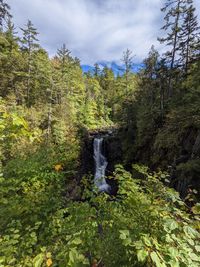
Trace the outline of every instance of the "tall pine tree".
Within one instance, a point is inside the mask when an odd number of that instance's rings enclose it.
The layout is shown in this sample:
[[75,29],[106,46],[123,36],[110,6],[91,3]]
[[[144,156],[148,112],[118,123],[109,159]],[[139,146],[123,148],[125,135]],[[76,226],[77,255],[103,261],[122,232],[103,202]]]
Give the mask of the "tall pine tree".
[[128,95],[129,79],[129,78],[133,64],[133,58],[132,51],[128,49],[127,50],[123,52],[123,56],[121,60],[124,65],[124,69],[122,70],[124,70],[125,82],[126,91],[126,95]]
[[37,36],[38,34],[37,29],[35,28],[30,20],[28,20],[28,21],[25,28],[21,28],[23,35],[23,37],[21,41],[22,45],[22,50],[27,56],[27,77],[26,96],[26,102],[27,106],[30,106],[31,104],[30,96],[31,86],[31,79],[33,60],[33,52],[37,49],[39,48]]
[[70,54],[71,54],[71,51],[67,49],[66,45],[64,44],[63,44],[60,49],[57,50],[57,57],[56,57],[59,63],[59,70],[61,75],[60,80],[60,82],[56,85],[58,85],[57,98],[58,103],[61,104],[62,102],[62,98],[65,92],[65,94],[67,94],[69,93],[69,89],[68,80],[69,80],[70,64],[71,64],[73,60]]
[[169,75],[168,90],[168,96],[171,97],[173,92],[172,83],[173,74],[173,70],[176,66],[177,68],[179,58],[178,55],[180,41],[179,38],[179,34],[181,26],[181,19],[184,8],[185,0],[168,0],[165,2],[165,6],[161,9],[161,11],[166,13],[164,18],[165,22],[165,25],[161,29],[167,32],[167,36],[162,38],[158,38],[158,39],[161,43],[165,43],[168,47],[169,45],[169,50],[165,53],[165,57],[169,65],[170,71]]
[[186,73],[188,72],[189,64],[194,61],[197,55],[197,44],[199,40],[199,31],[200,27],[198,26],[198,22],[197,17],[195,14],[195,8],[193,4],[193,0],[187,0],[186,7],[184,14],[184,19],[181,32],[179,37],[181,41],[180,43],[181,49],[181,63]]
[[4,22],[5,22],[10,18],[12,17],[10,13],[10,7],[4,0],[0,0],[0,33],[3,29],[3,26]]

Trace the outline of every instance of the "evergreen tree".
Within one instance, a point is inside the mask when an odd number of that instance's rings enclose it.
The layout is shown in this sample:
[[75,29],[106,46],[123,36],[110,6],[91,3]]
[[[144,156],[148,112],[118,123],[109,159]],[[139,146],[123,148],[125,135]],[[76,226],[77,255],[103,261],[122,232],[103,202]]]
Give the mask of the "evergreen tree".
[[[5,31],[2,35],[1,41],[0,58],[0,67],[1,71],[0,78],[1,82],[0,83],[1,84],[0,89],[0,95],[4,97],[14,93],[16,97],[16,86],[15,86],[18,79],[16,73],[18,73],[18,70],[20,58],[20,53],[18,43],[18,38],[16,35],[14,24],[12,23],[11,18],[8,18],[8,19],[5,25]],[[20,63],[21,67],[23,64],[21,61]]]
[[15,26],[11,19],[10,17],[7,22],[5,34],[7,40],[9,44],[9,48],[10,54],[14,48],[18,45],[17,43],[19,39],[17,36],[17,34]]
[[171,97],[172,95],[172,85],[173,69],[177,66],[179,57],[178,56],[180,48],[180,44],[179,33],[181,29],[181,23],[182,15],[184,11],[185,4],[185,0],[168,0],[165,2],[165,6],[161,9],[161,11],[166,13],[165,18],[164,16],[165,24],[162,28],[163,30],[167,32],[167,36],[162,38],[158,38],[158,39],[161,43],[165,43],[166,45],[170,47],[170,48],[165,54],[166,59],[169,63],[170,71],[168,89],[168,96]]
[[22,51],[27,51],[30,56],[32,52],[39,47],[38,42],[37,35],[40,33],[38,33],[36,28],[35,28],[30,20],[28,20],[27,25],[26,23],[24,30],[23,28],[19,28],[22,30],[23,36],[22,41],[21,39],[22,47]]
[[115,77],[113,71],[106,66],[105,66],[102,71],[100,80],[100,84],[102,89],[102,93],[104,96],[105,102],[105,106],[106,106],[111,109],[111,112],[112,120],[115,112],[115,106],[117,94],[117,92],[115,84]]
[[144,65],[145,65],[142,77],[143,81],[145,84],[144,88],[148,89],[147,90],[148,98],[148,102],[152,105],[153,105],[155,98],[155,91],[156,87],[155,84],[157,81],[157,75],[159,54],[157,50],[155,50],[154,46],[152,46],[147,58],[144,61]]
[[147,58],[144,61],[145,68],[144,69],[144,74],[147,78],[151,79],[151,80],[155,78],[157,72],[157,68],[159,55],[158,51],[156,50],[154,46],[152,46]]
[[162,59],[158,61],[157,77],[158,79],[160,94],[160,106],[161,118],[162,122],[164,118],[165,106],[165,101],[167,98],[167,91],[168,83],[167,85],[168,72],[168,68],[164,59]]
[[3,22],[4,22],[11,18],[12,17],[10,13],[10,7],[4,0],[0,0],[0,33],[3,29]]
[[37,29],[35,28],[30,20],[29,19],[27,23],[25,29],[21,28],[23,35],[23,37],[21,41],[22,45],[21,49],[27,56],[27,77],[26,96],[26,102],[27,106],[30,106],[31,104],[30,96],[31,88],[31,77],[33,66],[33,54],[35,50],[39,48],[37,36],[38,34]]
[[59,60],[61,64],[61,69],[63,77],[64,77],[66,64],[72,61],[72,59],[70,55],[71,53],[72,52],[67,49],[65,44],[63,44],[60,49],[57,50],[57,55]]
[[124,70],[123,68],[124,72],[125,80],[126,94],[128,94],[129,80],[129,78],[133,64],[133,60],[132,51],[128,49],[127,50],[123,52],[123,56],[121,60],[124,65]]
[[32,75],[31,85],[33,89],[31,92],[31,105],[36,105],[40,103],[48,103],[48,98],[47,93],[46,93],[48,89],[53,87],[52,84],[53,83],[52,79],[52,75],[53,69],[47,53],[44,49],[40,48],[35,52],[32,64],[32,71],[31,75]]
[[57,92],[57,100],[60,105],[62,102],[63,93],[64,94],[69,94],[70,89],[69,86],[70,68],[72,64],[73,60],[70,54],[71,54],[71,51],[67,49],[65,44],[63,44],[60,49],[57,50],[57,55],[56,57],[58,61],[58,69],[61,75],[60,77],[60,81],[57,84],[58,91]]
[[94,75],[97,79],[100,75],[100,68],[98,63],[95,63],[94,66]]
[[193,0],[187,0],[187,3],[186,8],[184,14],[184,19],[183,23],[182,30],[179,37],[181,39],[180,43],[181,49],[181,63],[186,73],[188,72],[189,64],[193,62],[195,59],[197,55],[196,46],[198,41],[199,35],[199,31],[200,27],[198,25],[197,17],[195,14],[195,8],[193,5]]

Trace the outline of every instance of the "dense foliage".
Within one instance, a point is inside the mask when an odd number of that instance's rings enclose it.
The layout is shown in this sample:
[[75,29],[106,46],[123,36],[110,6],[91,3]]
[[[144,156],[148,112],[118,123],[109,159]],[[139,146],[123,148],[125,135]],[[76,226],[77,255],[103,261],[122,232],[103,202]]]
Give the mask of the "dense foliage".
[[[168,50],[165,54],[160,56],[153,46],[143,64],[143,68],[136,74],[132,72],[133,59],[132,52],[128,49],[122,54],[122,75],[118,75],[106,66],[102,71],[96,63],[93,72],[83,74],[79,59],[72,56],[64,43],[53,58],[49,58],[48,53],[39,45],[39,33],[30,20],[21,30],[21,35],[16,33],[9,7],[4,0],[0,0],[0,267],[88,266],[97,267],[121,266],[192,267],[200,267],[200,206],[198,202],[200,189],[200,59],[200,42],[199,29],[192,0],[168,0],[162,10],[165,14],[165,24],[163,28],[168,34],[159,40],[167,44]],[[115,127],[121,140],[123,155],[122,165],[117,165],[113,174],[109,178],[119,187],[115,196],[100,194],[93,184],[93,177],[89,175],[80,178],[80,154],[83,144],[82,140],[83,134],[87,131],[106,127]]]

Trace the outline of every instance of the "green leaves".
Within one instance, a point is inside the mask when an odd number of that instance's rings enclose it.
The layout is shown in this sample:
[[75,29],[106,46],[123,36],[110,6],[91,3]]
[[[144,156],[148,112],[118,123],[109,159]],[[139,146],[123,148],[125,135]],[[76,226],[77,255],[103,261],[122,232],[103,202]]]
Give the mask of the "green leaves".
[[144,263],[146,260],[148,256],[148,252],[144,250],[139,250],[138,249],[137,254],[138,261]]
[[198,252],[200,252],[200,245],[196,245],[198,246],[195,246],[195,250]]
[[178,228],[178,223],[173,219],[167,219],[164,223],[164,228],[166,232],[170,233],[174,230]]
[[127,230],[121,230],[119,231],[120,233],[120,239],[121,239],[124,246],[128,246],[131,245],[132,241],[130,237],[130,232]]
[[[71,175],[69,180],[63,184],[65,178],[62,171],[56,172],[53,167],[59,162],[57,156],[54,161],[52,152],[51,163],[46,159],[43,153],[33,155],[24,160],[18,159],[9,163],[5,169],[6,179],[2,180],[0,190],[4,200],[0,211],[1,215],[0,219],[1,226],[0,250],[2,254],[2,264],[9,264],[13,261],[16,267],[25,266],[43,267],[48,264],[48,266],[66,266],[77,267],[88,266],[92,263],[101,262],[106,266],[130,266],[137,267],[147,265],[158,267],[191,266],[198,267],[198,255],[200,250],[199,241],[199,234],[197,230],[198,220],[192,220],[184,210],[184,205],[179,210],[178,205],[179,196],[172,190],[165,187],[159,179],[160,174],[148,174],[148,168],[141,167],[142,176],[146,180],[137,180],[141,168],[136,166],[137,171],[134,175],[136,179],[120,165],[116,167],[114,178],[119,182],[119,190],[117,195],[112,197],[104,194],[98,194],[90,189],[90,181],[87,176],[82,182],[85,191],[82,195],[87,197],[82,201],[72,201],[65,196],[65,203],[62,198],[63,187],[68,187],[71,180]],[[13,221],[12,218],[19,218]],[[74,183],[69,186],[74,187]]]
[[121,230],[119,231],[120,233],[120,238],[123,240],[127,238],[127,236],[128,238],[130,234],[129,230]]
[[44,254],[42,253],[38,254],[33,260],[33,266],[36,267],[41,267],[43,262],[44,262]]
[[200,237],[200,235],[195,229],[188,225],[183,227],[184,233],[185,233],[187,237],[192,238]]
[[192,212],[196,215],[200,215],[200,203],[197,203],[196,205],[192,207]]
[[70,244],[79,245],[82,243],[82,240],[78,237],[74,238],[70,243]]
[[162,263],[158,253],[157,253],[153,251],[153,252],[150,253],[150,257],[152,261],[155,265],[157,267],[163,267],[167,266],[163,263]]
[[84,255],[79,253],[75,248],[74,248],[70,250],[69,255],[69,259],[67,267],[68,266],[73,267],[77,267],[86,266],[84,265],[88,266],[89,264],[88,258],[87,260]]

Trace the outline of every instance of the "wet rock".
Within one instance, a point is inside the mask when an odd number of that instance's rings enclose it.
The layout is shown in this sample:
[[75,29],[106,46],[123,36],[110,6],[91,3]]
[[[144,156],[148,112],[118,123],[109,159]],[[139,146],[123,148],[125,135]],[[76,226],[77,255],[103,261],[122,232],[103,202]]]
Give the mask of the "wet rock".
[[182,148],[179,155],[175,160],[173,164],[173,168],[171,178],[172,178],[172,182],[171,184],[176,190],[180,192],[181,197],[186,197],[186,196],[191,188],[194,189],[200,190],[200,181],[199,177],[200,173],[200,163],[199,159],[200,155],[200,130],[199,130],[195,128],[190,128],[184,133],[181,145]]
[[107,159],[108,163],[107,170],[107,174],[108,176],[110,172],[111,174],[114,170],[115,165],[121,163],[122,161],[122,145],[120,140],[118,136],[108,136],[110,137],[105,137],[104,141],[105,151],[105,155]]
[[200,157],[200,130],[199,130],[193,146],[192,149],[192,158],[196,157]]
[[93,151],[93,138],[92,138],[88,135],[83,138],[82,144],[82,148],[80,158],[81,165],[80,163],[79,179],[78,178],[79,182],[83,176],[87,174],[94,174],[95,168],[94,164]]
[[188,151],[187,152],[190,154],[192,154],[193,147],[195,143],[198,133],[198,130],[194,128],[189,128],[185,133],[182,138],[182,146],[181,144],[182,150]]

